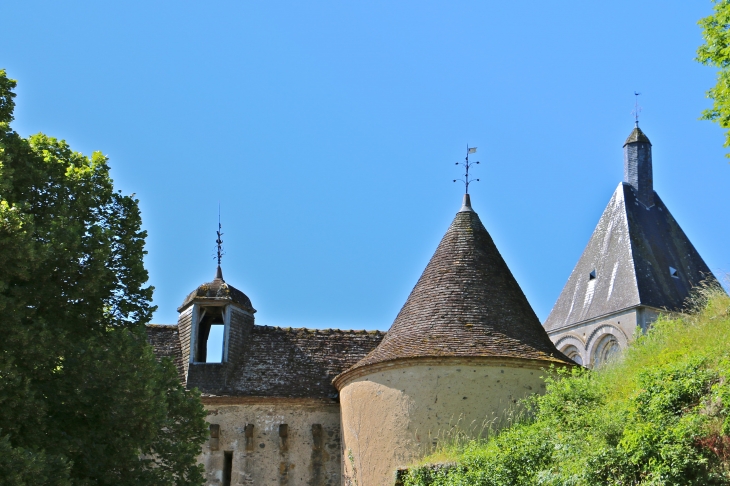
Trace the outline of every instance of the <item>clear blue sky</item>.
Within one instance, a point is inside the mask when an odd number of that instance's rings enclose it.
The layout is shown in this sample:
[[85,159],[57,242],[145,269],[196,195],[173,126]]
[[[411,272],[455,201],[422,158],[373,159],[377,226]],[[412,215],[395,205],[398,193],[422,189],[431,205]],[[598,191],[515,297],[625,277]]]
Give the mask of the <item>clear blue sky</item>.
[[622,175],[622,145],[632,128],[633,90],[641,91],[641,126],[654,144],[655,188],[712,269],[721,276],[730,270],[730,232],[728,198],[730,171],[719,127],[698,120],[715,73],[693,61],[701,36],[696,20],[711,13],[711,1],[400,2],[39,2],[27,1],[3,4],[0,63],[18,83],[15,129],[25,136],[40,131],[67,140],[76,151],[108,153],[117,187],[138,196],[148,237],[146,262],[158,307],[154,323],[176,323],[176,308],[189,292],[215,275],[213,256],[218,203],[222,206],[225,279],[251,297],[261,325],[388,329],[460,206],[463,187],[453,183],[467,143],[479,148],[472,202],[541,320],[547,316]]

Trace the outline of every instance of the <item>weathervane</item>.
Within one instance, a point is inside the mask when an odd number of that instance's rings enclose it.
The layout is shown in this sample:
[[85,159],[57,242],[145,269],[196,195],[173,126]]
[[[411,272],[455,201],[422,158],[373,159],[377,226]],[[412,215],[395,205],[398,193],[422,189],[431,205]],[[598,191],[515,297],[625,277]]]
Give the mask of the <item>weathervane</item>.
[[460,181],[464,182],[465,186],[465,194],[468,194],[469,184],[474,181],[479,181],[479,179],[469,179],[469,170],[472,165],[481,163],[479,161],[473,162],[469,162],[469,154],[473,154],[476,153],[477,149],[475,146],[470,148],[467,143],[467,149],[465,161],[466,162],[462,163],[456,162],[456,165],[464,165],[465,169],[464,179],[454,179],[453,182]]
[[219,203],[218,214],[218,229],[216,233],[217,235],[216,243],[217,245],[217,263],[220,268],[221,263],[221,259],[224,254],[222,244],[222,237],[223,233],[221,231],[222,228],[220,220],[220,205]]
[[639,114],[642,110],[642,109],[638,104],[638,97],[641,93],[635,91],[634,93],[635,97],[635,105],[634,109],[632,113],[635,117],[635,127],[638,128],[639,122]]

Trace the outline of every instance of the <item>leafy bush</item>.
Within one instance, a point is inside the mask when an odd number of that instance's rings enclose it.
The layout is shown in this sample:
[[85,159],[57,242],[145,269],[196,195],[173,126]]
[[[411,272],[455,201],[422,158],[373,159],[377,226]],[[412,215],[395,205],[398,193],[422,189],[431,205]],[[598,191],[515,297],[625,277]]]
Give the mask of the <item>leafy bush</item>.
[[435,468],[426,464],[411,469],[403,480],[406,486],[439,485],[544,485],[559,486],[597,485],[730,485],[730,298],[721,289],[706,287],[695,293],[695,310],[687,315],[666,316],[657,321],[650,331],[635,342],[620,359],[595,372],[583,369],[555,370],[547,380],[546,395],[530,397],[524,404],[528,409],[521,422],[487,439],[470,441],[438,452],[440,458],[451,455],[453,465]]

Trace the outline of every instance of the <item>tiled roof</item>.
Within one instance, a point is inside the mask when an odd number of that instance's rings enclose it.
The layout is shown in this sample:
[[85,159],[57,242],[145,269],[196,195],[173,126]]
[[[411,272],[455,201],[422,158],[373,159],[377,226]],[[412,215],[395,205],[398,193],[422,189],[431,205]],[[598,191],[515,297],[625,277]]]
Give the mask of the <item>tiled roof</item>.
[[380,331],[317,330],[313,329],[272,327],[255,325],[250,336],[250,342],[245,351],[244,365],[239,368],[232,379],[232,390],[226,394],[241,396],[310,397],[321,398],[335,398],[338,392],[331,383],[334,377],[359,361],[379,344],[385,333]]
[[[201,384],[200,388],[204,395],[213,396],[307,398],[336,399],[337,391],[331,382],[334,377],[361,359],[381,342],[385,333],[380,331],[359,331],[328,329],[285,328],[253,325],[242,350],[229,350],[230,354],[237,353],[242,357],[236,369],[231,370],[230,379],[222,380],[226,370],[219,364],[198,364],[194,366],[208,368],[209,381]],[[169,356],[174,358],[183,382],[184,376],[177,326],[147,325],[148,338],[158,357]]]
[[573,363],[555,348],[482,223],[465,197],[465,205],[456,216],[412,292],[382,342],[352,369],[391,360],[420,357],[491,357],[532,359],[564,363]]
[[177,325],[164,325],[150,324],[146,326],[147,340],[153,348],[155,355],[159,358],[168,357],[172,359],[178,371],[180,379],[184,381],[184,370]]
[[686,235],[655,192],[653,206],[647,207],[638,201],[633,186],[621,182],[614,193],[585,249],[545,323],[546,330],[550,331],[640,305],[671,310],[681,310],[692,288],[705,279],[714,279],[709,269]]
[[215,280],[211,282],[205,283],[201,285],[187,296],[182,305],[178,308],[178,312],[181,312],[196,300],[215,301],[230,301],[237,304],[245,310],[252,313],[257,312],[253,308],[250,300],[243,292],[228,284],[223,280],[221,268],[218,266]]

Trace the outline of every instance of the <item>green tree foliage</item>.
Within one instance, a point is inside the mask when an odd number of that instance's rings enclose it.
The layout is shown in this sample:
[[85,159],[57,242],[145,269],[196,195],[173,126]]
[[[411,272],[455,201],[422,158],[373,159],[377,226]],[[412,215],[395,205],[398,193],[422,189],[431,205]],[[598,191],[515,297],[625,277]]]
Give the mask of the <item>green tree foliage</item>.
[[527,405],[529,412],[521,422],[488,439],[470,441],[452,452],[452,465],[438,467],[425,465],[411,469],[404,481],[407,486],[483,485],[488,486],[526,485],[575,486],[612,485],[730,485],[730,298],[722,290],[707,288],[700,313],[671,319],[664,318],[625,352],[621,360],[597,371],[590,371],[580,368],[561,372],[547,382],[547,394],[529,399]]
[[147,273],[143,266],[144,240],[137,200],[114,191],[106,157],[97,152],[90,157],[72,151],[65,142],[40,134],[25,139],[11,129],[15,82],[0,70],[0,485],[202,485],[202,470],[195,459],[206,436],[204,413],[197,393],[185,390],[178,378],[176,369],[169,359],[158,362],[146,341],[145,326],[154,310],[151,304],[152,288],[146,285]]
[[[716,85],[707,92],[707,97],[713,100],[713,106],[703,112],[702,119],[713,121],[726,130],[724,147],[730,147],[730,0],[713,0],[715,4],[713,14],[699,21],[705,43],[698,48],[696,60],[703,64],[719,68]],[[730,153],[725,155],[730,158]]]

